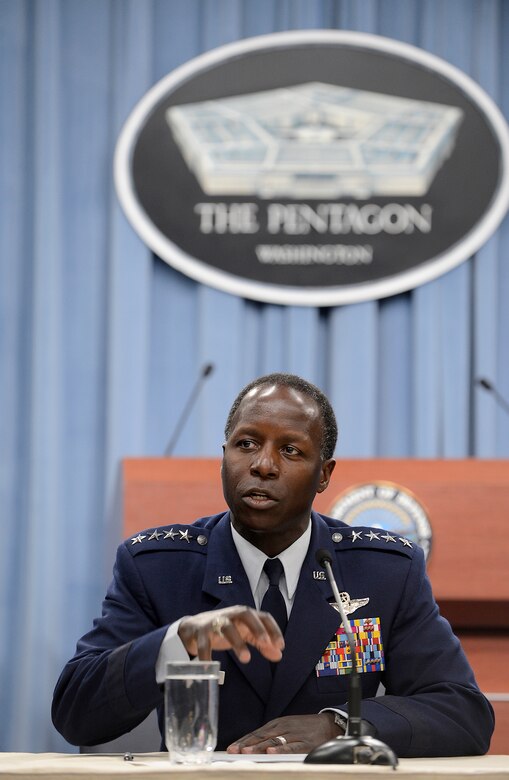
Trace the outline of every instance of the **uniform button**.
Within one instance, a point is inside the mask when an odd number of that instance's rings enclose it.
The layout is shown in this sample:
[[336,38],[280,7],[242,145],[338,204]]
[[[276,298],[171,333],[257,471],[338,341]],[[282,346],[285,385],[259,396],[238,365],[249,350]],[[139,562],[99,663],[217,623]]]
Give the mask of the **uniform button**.
[[338,543],[342,541],[343,539],[342,533],[336,532],[332,534],[332,541],[336,543]]
[[207,544],[208,542],[208,540],[206,536],[204,535],[199,535],[197,538],[197,542],[198,544],[203,546]]

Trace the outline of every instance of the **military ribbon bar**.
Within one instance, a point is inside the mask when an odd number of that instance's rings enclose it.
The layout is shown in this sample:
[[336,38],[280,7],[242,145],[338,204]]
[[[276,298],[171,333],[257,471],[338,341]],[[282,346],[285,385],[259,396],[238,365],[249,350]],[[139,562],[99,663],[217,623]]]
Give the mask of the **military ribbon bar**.
[[[351,627],[355,642],[357,658],[357,672],[378,672],[384,670],[384,653],[381,635],[380,618],[374,617],[350,620]],[[317,677],[349,674],[352,669],[352,663],[349,645],[344,628],[340,627],[327,647],[315,669]]]

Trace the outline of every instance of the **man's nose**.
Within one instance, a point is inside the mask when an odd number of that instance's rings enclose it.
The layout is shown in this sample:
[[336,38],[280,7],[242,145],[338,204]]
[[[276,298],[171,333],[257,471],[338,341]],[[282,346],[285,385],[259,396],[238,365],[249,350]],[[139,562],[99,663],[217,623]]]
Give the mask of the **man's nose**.
[[259,475],[265,478],[273,478],[278,476],[279,472],[279,468],[276,454],[271,447],[261,447],[256,453],[251,462],[251,473]]

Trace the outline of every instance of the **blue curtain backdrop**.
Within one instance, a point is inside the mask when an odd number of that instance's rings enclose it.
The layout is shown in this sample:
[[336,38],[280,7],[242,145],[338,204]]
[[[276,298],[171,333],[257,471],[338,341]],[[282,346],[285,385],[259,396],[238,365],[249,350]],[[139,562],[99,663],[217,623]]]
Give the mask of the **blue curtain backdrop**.
[[185,61],[216,46],[248,36],[291,29],[335,28],[380,34],[422,47],[467,72],[509,116],[509,3],[502,0],[58,0],[0,0],[0,426],[0,750],[71,750],[50,725],[51,691],[61,667],[98,610],[121,531],[112,518],[116,476],[122,456],[161,455],[201,366],[211,360],[216,367],[178,443],[175,455],[219,455],[224,417],[237,389],[256,375],[276,369],[300,373],[325,388],[336,407],[341,429],[339,457],[509,457],[509,421],[490,396],[472,385],[473,376],[487,376],[509,397],[509,223],[507,219],[477,255],[443,277],[409,293],[379,301],[320,310],[253,303],[197,284],[152,256],[128,225],[115,198],[111,162],[120,127],[135,104],[156,81]]

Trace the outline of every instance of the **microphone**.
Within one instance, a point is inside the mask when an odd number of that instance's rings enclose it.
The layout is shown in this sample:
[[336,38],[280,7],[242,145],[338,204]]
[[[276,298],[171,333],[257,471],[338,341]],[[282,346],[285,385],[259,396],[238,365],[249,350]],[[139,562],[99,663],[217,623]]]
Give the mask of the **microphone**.
[[190,394],[186,404],[178,420],[173,433],[164,452],[164,456],[169,457],[172,455],[176,444],[191,410],[201,390],[203,384],[206,378],[210,376],[214,369],[214,363],[207,363],[202,366],[200,374]]
[[480,377],[475,380],[476,384],[477,384],[487,391],[493,394],[497,403],[505,412],[509,414],[509,404],[507,400],[500,394],[495,386],[487,379],[483,377]]
[[321,548],[316,552],[315,556],[318,563],[325,571],[333,592],[350,649],[352,669],[349,679],[349,694],[348,703],[349,707],[348,722],[346,733],[315,748],[304,758],[304,763],[329,764],[370,764],[389,765],[396,769],[398,760],[394,752],[382,742],[369,736],[361,736],[361,681],[357,666],[357,654],[355,642],[350,623],[344,611],[336,581],[331,567],[332,557],[328,550]]

